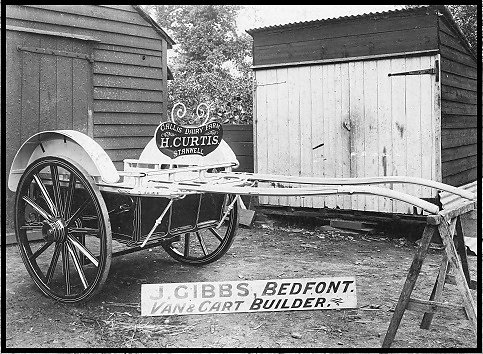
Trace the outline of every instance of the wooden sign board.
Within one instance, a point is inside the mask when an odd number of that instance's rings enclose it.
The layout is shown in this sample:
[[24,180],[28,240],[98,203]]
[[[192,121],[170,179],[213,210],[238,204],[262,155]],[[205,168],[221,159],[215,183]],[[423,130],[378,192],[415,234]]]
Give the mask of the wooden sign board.
[[214,122],[197,127],[186,127],[170,122],[162,122],[157,128],[155,134],[156,145],[161,152],[171,158],[175,158],[179,156],[193,154],[205,156],[214,150],[220,143],[222,139],[223,133],[222,125],[218,122]]
[[357,307],[356,286],[355,277],[333,277],[325,278],[284,279],[266,280],[209,282],[150,284],[141,284],[141,316],[156,316],[223,313],[313,310],[325,310]]

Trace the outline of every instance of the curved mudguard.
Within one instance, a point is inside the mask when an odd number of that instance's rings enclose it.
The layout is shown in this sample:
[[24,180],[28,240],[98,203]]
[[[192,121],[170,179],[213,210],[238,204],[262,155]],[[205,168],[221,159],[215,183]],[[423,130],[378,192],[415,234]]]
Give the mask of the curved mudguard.
[[63,157],[68,158],[80,164],[92,177],[100,177],[105,183],[115,183],[119,181],[120,177],[113,163],[107,154],[98,143],[88,136],[80,132],[72,130],[58,130],[56,131],[48,131],[37,133],[24,142],[14,158],[9,175],[8,184],[8,188],[12,191],[16,191],[17,186],[22,175],[26,167],[34,161],[42,157],[51,156]]

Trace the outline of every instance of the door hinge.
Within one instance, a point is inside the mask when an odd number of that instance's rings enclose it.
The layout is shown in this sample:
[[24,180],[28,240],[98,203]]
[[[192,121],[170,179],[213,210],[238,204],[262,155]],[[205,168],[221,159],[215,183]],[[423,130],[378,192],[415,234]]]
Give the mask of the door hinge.
[[397,76],[416,75],[422,75],[427,74],[436,75],[436,82],[440,81],[439,80],[439,60],[435,60],[435,68],[431,68],[427,69],[410,71],[394,73],[389,73],[388,76]]
[[33,53],[48,55],[62,56],[65,57],[75,58],[88,60],[90,63],[94,62],[93,56],[86,54],[82,53],[70,52],[58,50],[43,48],[31,47],[17,46],[17,50],[19,51],[23,51]]

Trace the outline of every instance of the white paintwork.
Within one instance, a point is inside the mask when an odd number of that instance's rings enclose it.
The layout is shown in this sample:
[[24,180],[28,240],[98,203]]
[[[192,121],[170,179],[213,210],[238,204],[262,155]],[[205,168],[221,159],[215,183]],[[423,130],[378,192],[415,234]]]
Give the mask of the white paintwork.
[[101,178],[101,180],[107,183],[115,183],[119,181],[120,177],[113,163],[107,154],[98,143],[88,136],[80,132],[72,130],[58,130],[56,131],[48,131],[37,133],[24,142],[14,158],[11,168],[8,181],[8,186],[11,191],[16,191],[18,183],[26,167],[34,161],[40,158],[48,156],[54,156],[68,158],[78,163],[92,176]]
[[[256,172],[261,173],[297,176],[336,178],[388,176],[409,176],[441,182],[439,137],[440,113],[439,103],[440,83],[435,82],[435,75],[387,76],[391,73],[434,68],[439,55],[430,54],[407,58],[387,58],[372,60],[265,69],[256,70],[255,125],[256,152],[255,159]],[[321,207],[402,213],[413,213],[413,208],[386,198],[360,195],[356,196],[300,197],[260,197],[261,204],[323,208]],[[432,198],[437,195],[433,189],[416,185],[388,185],[391,189],[423,198]]]

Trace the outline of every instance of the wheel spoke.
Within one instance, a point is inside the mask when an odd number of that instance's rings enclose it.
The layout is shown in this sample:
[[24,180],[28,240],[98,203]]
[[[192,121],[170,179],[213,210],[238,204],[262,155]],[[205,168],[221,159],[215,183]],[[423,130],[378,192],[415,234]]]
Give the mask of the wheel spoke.
[[223,241],[223,239],[219,233],[214,229],[213,228],[209,228],[209,229],[213,234],[219,241]]
[[68,244],[64,243],[62,249],[63,269],[65,281],[66,289],[66,295],[70,295],[71,291],[70,277],[69,260],[69,256],[68,252],[67,245]]
[[201,247],[203,252],[205,256],[208,254],[207,251],[204,241],[202,237],[199,232],[200,231],[196,231],[196,234]]
[[185,257],[189,257],[189,248],[190,234],[188,233],[185,234],[184,249],[184,255]]
[[23,196],[22,199],[26,202],[36,211],[47,220],[50,221],[52,221],[53,217],[36,203],[29,197],[27,196]]
[[63,206],[61,198],[59,179],[59,175],[57,166],[52,164],[50,167],[52,178],[53,189],[54,199],[55,205],[59,208],[57,208],[59,213],[58,216],[59,216],[63,214]]
[[64,219],[67,219],[70,214],[71,205],[72,203],[75,186],[75,175],[71,172],[66,196],[65,200],[64,209]]
[[85,209],[90,202],[89,198],[88,200],[87,198],[84,202],[74,213],[66,222],[68,228],[72,223],[72,222],[76,220],[81,214]]
[[95,234],[99,233],[99,229],[90,228],[86,227],[72,227],[74,228],[69,228],[68,231],[70,233],[89,234]]
[[56,267],[60,253],[62,245],[61,243],[56,243],[53,256],[48,270],[46,276],[46,284],[50,284],[50,283]]
[[98,261],[87,248],[80,243],[75,238],[70,235],[67,236],[67,237],[70,242],[82,253],[97,267],[99,266],[99,262]]
[[57,209],[50,196],[45,186],[40,177],[36,174],[34,174],[33,177],[35,180],[46,202],[50,209],[50,210],[54,216],[58,215],[58,213]]
[[74,250],[69,243],[66,243],[69,253],[70,253],[73,260],[74,265],[77,271],[83,285],[86,290],[88,286],[86,278],[83,270],[80,264],[80,262],[79,258],[77,254]]
[[52,241],[48,241],[41,247],[29,257],[29,260],[33,260],[37,258],[41,254],[54,242]]

